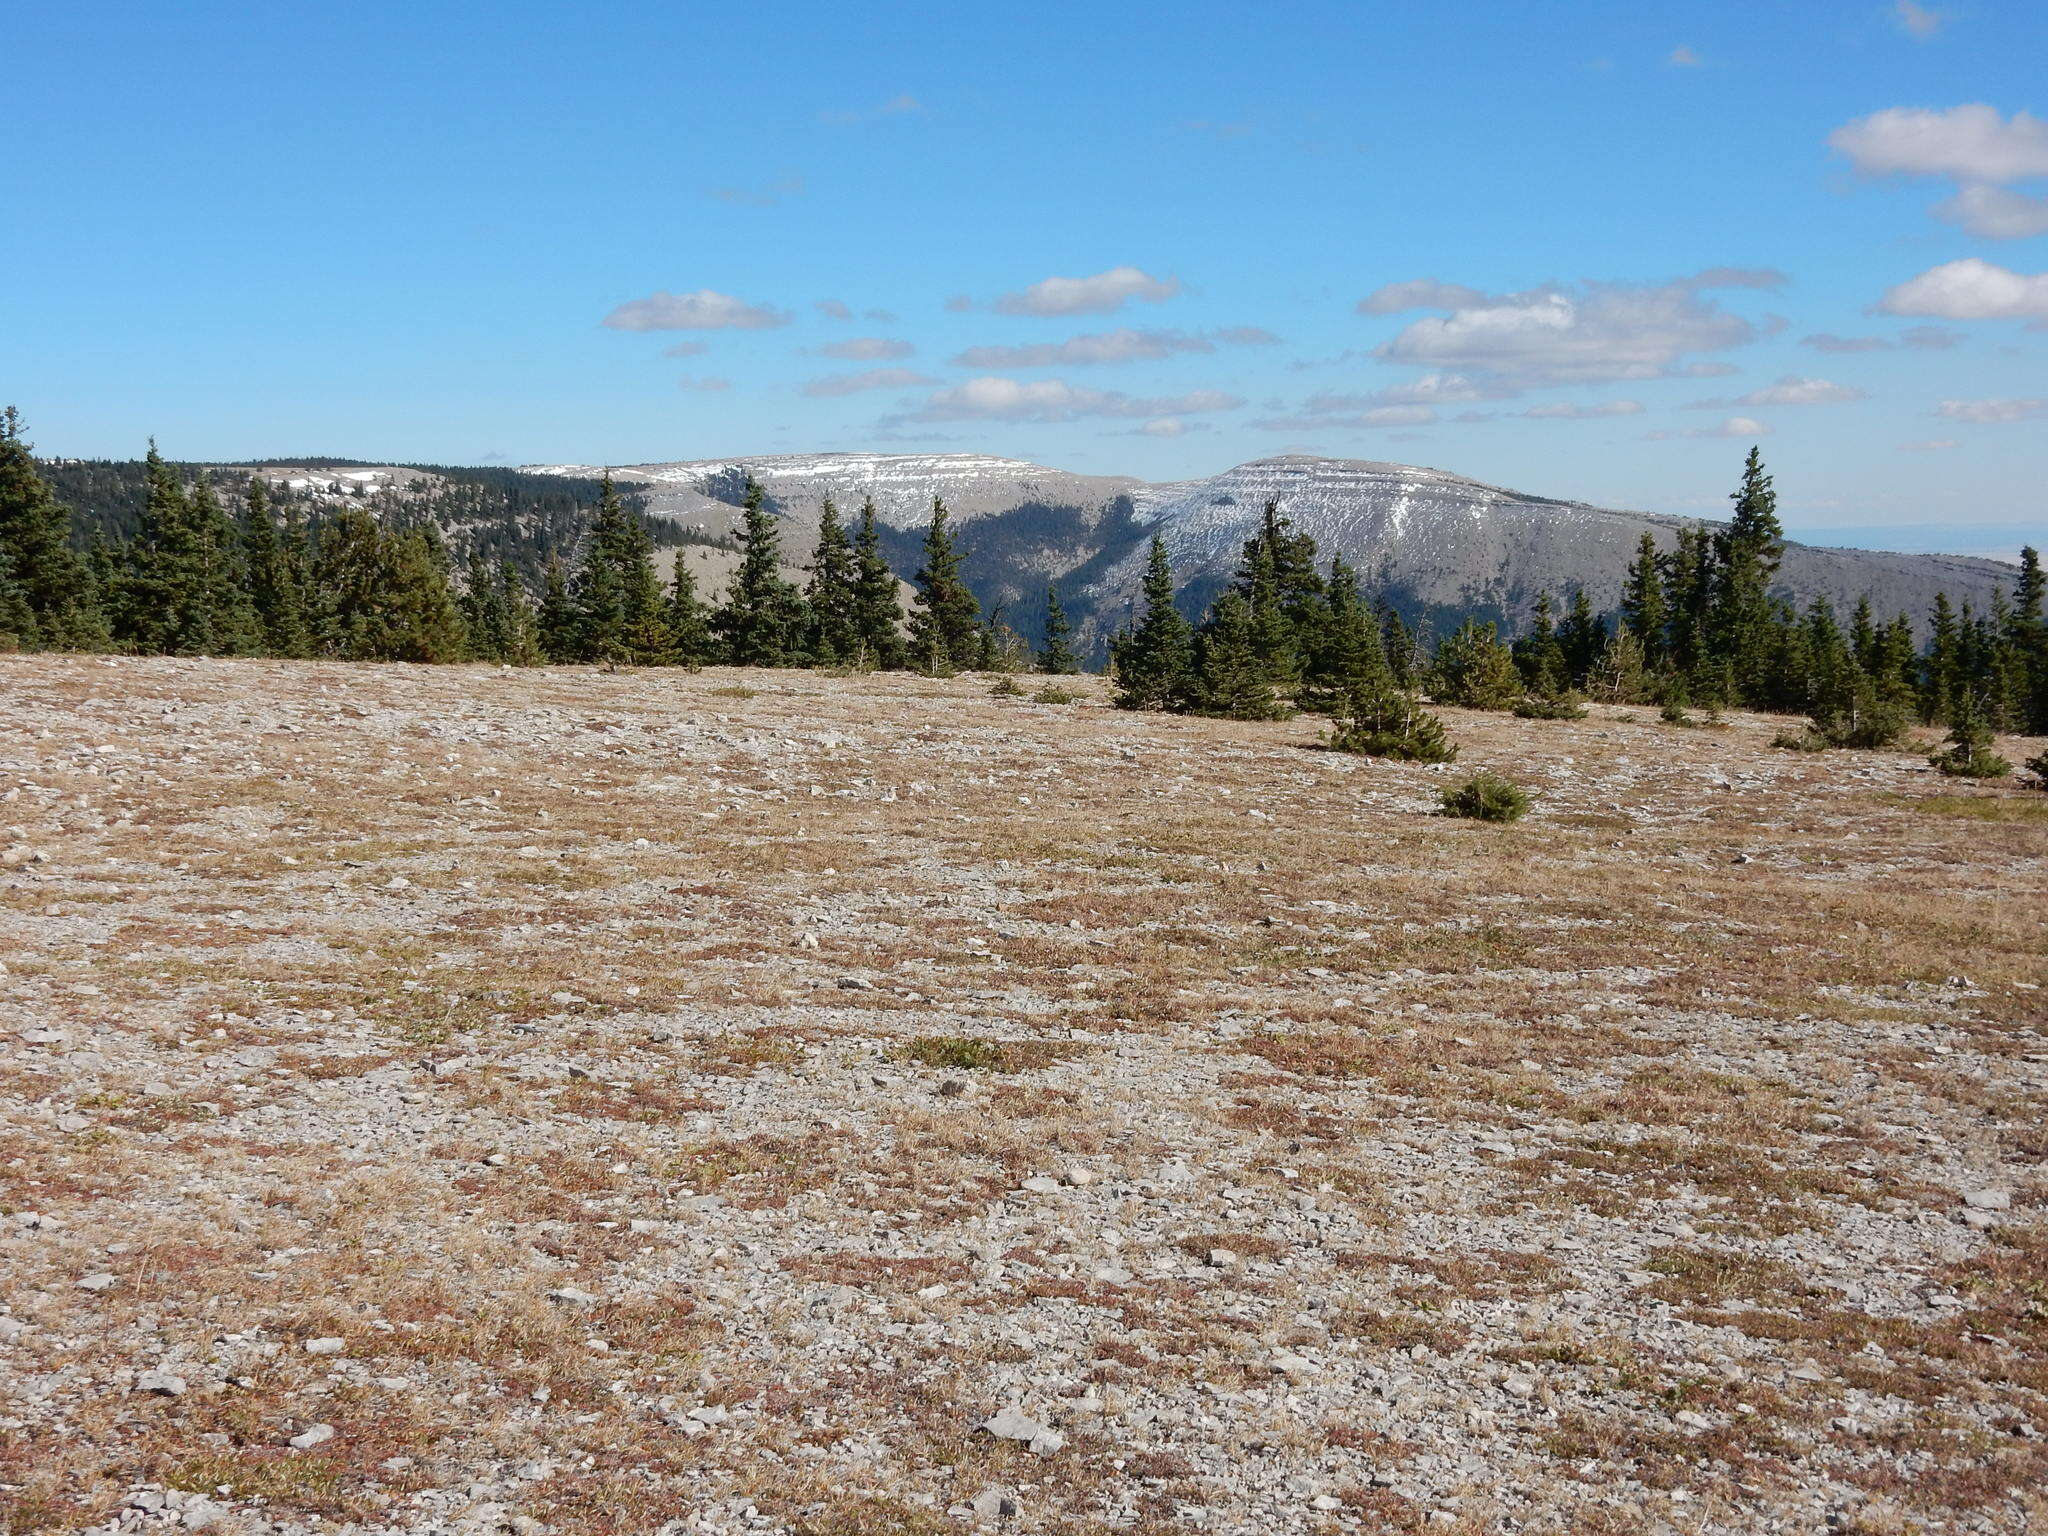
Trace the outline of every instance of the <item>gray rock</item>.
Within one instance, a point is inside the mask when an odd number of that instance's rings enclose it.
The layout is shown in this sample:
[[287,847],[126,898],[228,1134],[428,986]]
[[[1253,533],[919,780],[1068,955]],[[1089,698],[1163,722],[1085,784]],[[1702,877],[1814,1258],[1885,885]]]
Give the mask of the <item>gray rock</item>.
[[972,1500],[969,1506],[975,1518],[986,1521],[1015,1519],[1019,1514],[1021,1507],[1015,1491],[1007,1488],[992,1485],[981,1492]]
[[332,1424],[322,1423],[315,1423],[299,1434],[290,1437],[287,1443],[293,1448],[302,1450],[314,1448],[335,1438],[336,1432]]
[[109,1273],[102,1272],[86,1276],[76,1282],[76,1288],[95,1293],[103,1292],[113,1287],[116,1283],[116,1277]]
[[1988,1211],[2004,1211],[2011,1207],[2011,1196],[2008,1190],[1981,1188],[1964,1192],[1963,1198],[1965,1205],[1973,1209]]
[[188,1385],[185,1377],[160,1369],[152,1369],[141,1372],[138,1376],[136,1384],[138,1390],[173,1397],[182,1396],[187,1390]]

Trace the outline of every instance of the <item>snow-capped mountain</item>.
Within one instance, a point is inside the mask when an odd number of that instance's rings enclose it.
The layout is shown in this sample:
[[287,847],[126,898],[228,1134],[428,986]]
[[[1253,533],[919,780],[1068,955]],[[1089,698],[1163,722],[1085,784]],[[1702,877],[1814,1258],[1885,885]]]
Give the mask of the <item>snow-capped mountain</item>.
[[[944,497],[969,551],[967,574],[986,604],[1001,603],[1020,629],[1031,630],[1045,583],[1055,581],[1087,634],[1112,630],[1131,609],[1150,536],[1163,538],[1193,611],[1225,583],[1269,498],[1328,555],[1340,554],[1359,568],[1368,586],[1412,615],[1442,621],[1469,612],[1520,622],[1542,590],[1563,597],[1583,582],[1597,609],[1612,609],[1643,532],[1668,549],[1686,519],[1522,494],[1440,470],[1373,461],[1284,456],[1254,460],[1208,478],[1156,485],[1125,477],[1082,475],[994,456],[847,454],[760,457],[615,467],[613,475],[648,492],[650,512],[720,533],[732,528],[749,474],[761,484],[797,552],[807,548],[827,495],[849,516],[871,495],[899,570],[909,571],[934,496]],[[1778,584],[1800,602],[1823,595],[1845,612],[1867,592],[1881,615],[1905,612],[1921,620],[1939,591],[1982,608],[2012,584],[2012,567],[1980,558],[1794,546],[1786,549]],[[599,472],[589,465],[530,466],[532,472],[585,476]]]

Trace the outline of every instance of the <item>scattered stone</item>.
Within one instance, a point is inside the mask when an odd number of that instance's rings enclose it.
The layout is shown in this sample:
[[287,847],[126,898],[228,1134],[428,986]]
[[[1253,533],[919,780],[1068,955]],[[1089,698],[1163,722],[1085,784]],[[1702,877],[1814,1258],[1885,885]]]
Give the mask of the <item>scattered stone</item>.
[[137,1390],[169,1397],[177,1397],[185,1394],[188,1384],[184,1377],[162,1369],[152,1369],[141,1372],[137,1377]]
[[324,1422],[313,1424],[300,1433],[290,1437],[286,1443],[293,1448],[303,1450],[315,1448],[335,1438],[337,1432],[332,1425]]

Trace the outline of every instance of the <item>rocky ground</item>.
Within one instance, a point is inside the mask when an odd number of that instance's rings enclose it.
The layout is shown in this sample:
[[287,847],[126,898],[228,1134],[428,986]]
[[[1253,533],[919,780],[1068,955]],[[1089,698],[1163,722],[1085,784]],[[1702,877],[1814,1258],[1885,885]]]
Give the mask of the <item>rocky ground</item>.
[[[1913,754],[1771,752],[1765,718],[1688,731],[1611,708],[1572,724],[1450,713],[1465,756],[1447,771],[1311,751],[1317,728],[1172,719],[989,695],[989,680],[0,657],[0,1500],[9,1532],[1081,1532],[2023,1532],[2048,1521],[2048,993],[2048,795],[1939,779]],[[1529,819],[1507,828],[1431,816],[1448,774],[1504,769],[1537,794]]]

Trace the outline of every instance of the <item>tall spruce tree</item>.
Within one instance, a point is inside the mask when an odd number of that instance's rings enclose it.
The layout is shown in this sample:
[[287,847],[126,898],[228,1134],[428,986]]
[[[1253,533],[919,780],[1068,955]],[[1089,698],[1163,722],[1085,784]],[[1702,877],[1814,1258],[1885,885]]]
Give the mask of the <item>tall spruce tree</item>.
[[1666,657],[1669,614],[1666,599],[1664,568],[1653,534],[1646,532],[1641,535],[1634,560],[1630,564],[1625,578],[1620,610],[1624,629],[1634,637],[1644,666],[1653,670],[1661,665]]
[[727,663],[738,666],[783,667],[801,665],[805,623],[803,601],[795,586],[781,576],[779,533],[775,520],[765,509],[765,492],[750,475],[746,480],[742,524],[738,537],[741,550],[741,562],[711,623]]
[[1044,640],[1035,658],[1037,671],[1051,675],[1073,675],[1081,670],[1078,656],[1072,646],[1072,627],[1066,616],[1055,586],[1048,582],[1045,599]]
[[462,660],[469,650],[459,604],[450,587],[444,556],[425,529],[389,530],[362,508],[347,508],[322,527],[315,551],[316,630],[324,650],[345,659],[436,663]]
[[1235,588],[1222,592],[1196,637],[1193,696],[1198,713],[1243,720],[1270,720],[1284,717],[1287,711],[1274,691],[1271,659],[1263,650],[1264,637],[1252,601]]
[[700,599],[685,550],[677,550],[667,608],[667,621],[675,663],[694,670],[716,660],[717,645],[711,629],[709,608]]
[[851,664],[859,658],[860,642],[856,621],[858,570],[853,546],[832,499],[827,496],[822,503],[818,535],[805,596],[810,622],[809,651],[815,665],[832,666]]
[[263,475],[252,471],[246,487],[241,534],[249,597],[265,654],[278,657],[297,658],[311,654],[311,634],[301,571],[296,566],[293,549],[281,538]]
[[1783,554],[1783,531],[1778,518],[1772,477],[1764,472],[1759,450],[1753,445],[1745,462],[1741,484],[1731,496],[1735,509],[1729,522],[1714,536],[1714,569],[1710,634],[1717,661],[1735,679],[1737,696],[1755,698],[1754,680],[1768,675],[1764,665],[1771,639],[1772,615],[1770,588]]
[[904,637],[905,620],[899,595],[897,578],[880,552],[880,535],[872,496],[864,500],[854,544],[855,580],[850,617],[855,639],[854,664],[880,670],[900,669],[908,662]]
[[1362,599],[1355,570],[1340,557],[1333,557],[1324,587],[1325,618],[1306,663],[1303,688],[1297,700],[1303,707],[1333,714],[1362,690],[1386,690],[1394,686],[1378,618]]
[[960,576],[964,555],[957,549],[944,501],[935,497],[923,547],[923,560],[913,579],[917,592],[910,615],[910,649],[915,666],[931,672],[973,669],[982,657],[979,604]]
[[1142,590],[1143,612],[1137,625],[1111,642],[1111,661],[1118,687],[1115,704],[1126,709],[1171,709],[1184,707],[1190,696],[1193,666],[1193,628],[1176,607],[1170,567],[1163,540],[1155,534],[1150,544]]
[[0,618],[0,630],[13,634],[16,645],[31,649],[76,650],[105,649],[111,638],[90,569],[70,545],[70,512],[56,500],[38,469],[14,406],[0,410],[0,560],[5,566],[6,615]]
[[581,639],[578,611],[559,557],[550,557],[543,570],[542,589],[535,616],[536,640],[544,661],[558,665],[580,660]]

